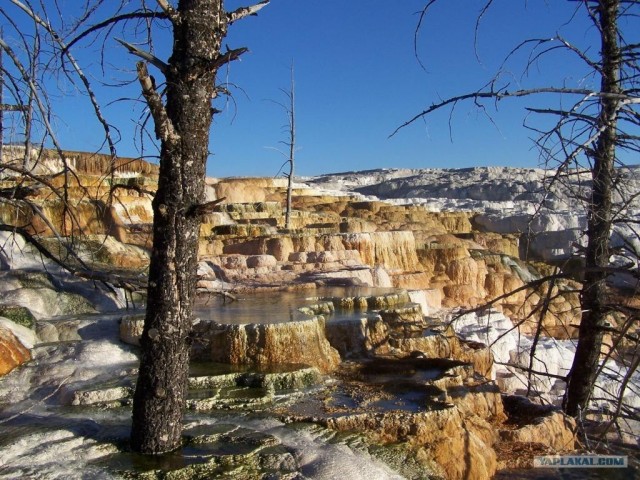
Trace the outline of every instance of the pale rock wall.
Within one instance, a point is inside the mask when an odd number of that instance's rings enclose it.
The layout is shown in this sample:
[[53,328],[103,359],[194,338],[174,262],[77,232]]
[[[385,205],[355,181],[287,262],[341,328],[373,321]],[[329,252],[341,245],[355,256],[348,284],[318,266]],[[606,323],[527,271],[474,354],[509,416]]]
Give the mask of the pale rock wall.
[[506,441],[515,442],[539,444],[541,443],[557,452],[565,452],[574,450],[576,443],[576,437],[575,433],[577,429],[575,419],[567,416],[560,412],[553,412],[548,415],[539,418],[533,423],[514,430],[505,430],[501,431],[501,438]]
[[452,280],[453,284],[444,288],[446,296],[448,302],[454,305],[467,304],[474,306],[481,303],[486,296],[484,286],[488,271],[484,262],[468,257],[454,260],[449,263],[446,268],[446,274]]
[[385,322],[379,317],[366,317],[364,316],[358,319],[354,319],[334,321],[329,322],[326,327],[326,334],[331,346],[339,352],[342,358],[365,358],[374,352],[381,353],[389,353],[388,340],[389,330]]
[[389,412],[376,415],[362,414],[340,416],[327,419],[327,424],[330,428],[341,431],[367,431],[373,433],[383,441],[388,442],[408,441],[420,447],[426,452],[427,458],[432,458],[440,468],[440,473],[446,478],[453,480],[470,479],[487,480],[493,477],[497,467],[496,454],[492,447],[497,440],[497,435],[489,423],[478,417],[468,417],[455,407],[443,410],[437,410],[416,414],[408,414],[400,412]]
[[201,254],[219,255],[220,249],[225,254],[260,255],[271,255],[281,262],[289,261],[292,254],[310,252],[325,252],[358,251],[362,262],[372,267],[381,266],[388,270],[415,271],[421,268],[416,252],[415,241],[412,232],[404,231],[394,231],[392,232],[379,232],[336,234],[314,236],[310,235],[281,235],[270,237],[230,240],[221,245],[210,240],[207,244],[201,244]]
[[410,301],[411,302],[420,306],[422,315],[431,315],[432,311],[440,307],[440,302],[435,299],[431,294],[431,290],[410,290],[406,293],[408,293]]
[[382,266],[388,270],[416,271],[419,267],[416,251],[415,239],[412,232],[408,231],[394,231],[392,232],[380,232],[347,234],[342,237],[344,248],[351,250],[359,250],[363,262],[371,266]]
[[228,178],[216,182],[212,181],[208,184],[215,192],[215,198],[225,198],[227,203],[260,202],[264,202],[282,196],[276,192],[286,187],[286,179],[262,178]]
[[239,365],[271,366],[276,365],[306,365],[315,367],[325,373],[334,370],[340,362],[340,357],[338,353],[329,343],[325,335],[325,322],[323,317],[316,317],[308,320],[284,323],[266,324],[216,325],[211,332],[211,360],[221,362]]
[[121,222],[126,225],[137,224],[152,223],[153,219],[151,200],[151,197],[129,196],[118,196],[118,201],[114,203],[113,207]]
[[[135,175],[158,176],[159,166],[144,160],[124,157],[113,158],[107,154],[63,150],[63,158],[60,158],[58,151],[50,149],[39,149],[32,147],[26,156],[26,169],[35,174],[53,174],[62,172],[65,168],[69,168],[76,172],[102,176],[113,169],[116,176],[128,176]],[[3,145],[1,164],[2,163],[23,165],[25,160],[25,145]]]
[[[57,198],[36,201],[46,220],[32,211],[28,211],[16,205],[2,204],[0,210],[0,222],[9,225],[20,225],[33,235],[48,237],[54,236],[53,228],[59,234],[63,236],[86,234],[104,234],[111,235],[119,241],[125,243],[127,242],[127,223],[134,223],[123,211],[122,206],[108,205],[101,201],[93,200],[89,201],[83,200],[73,201],[73,205],[66,209],[63,202]],[[145,206],[132,209],[135,219],[149,219]]]

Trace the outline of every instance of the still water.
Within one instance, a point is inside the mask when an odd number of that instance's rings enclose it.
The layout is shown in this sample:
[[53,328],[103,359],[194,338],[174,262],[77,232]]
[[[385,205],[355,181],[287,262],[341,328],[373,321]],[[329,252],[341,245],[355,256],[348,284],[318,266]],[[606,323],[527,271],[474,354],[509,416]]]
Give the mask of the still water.
[[[299,311],[300,308],[314,304],[333,297],[364,297],[394,293],[398,289],[358,287],[323,287],[313,290],[309,290],[289,292],[245,292],[234,295],[236,301],[217,295],[202,297],[196,306],[195,315],[204,320],[212,320],[222,324],[275,323],[303,320],[308,319],[308,315]],[[337,310],[327,321],[349,318],[353,317],[353,312]]]

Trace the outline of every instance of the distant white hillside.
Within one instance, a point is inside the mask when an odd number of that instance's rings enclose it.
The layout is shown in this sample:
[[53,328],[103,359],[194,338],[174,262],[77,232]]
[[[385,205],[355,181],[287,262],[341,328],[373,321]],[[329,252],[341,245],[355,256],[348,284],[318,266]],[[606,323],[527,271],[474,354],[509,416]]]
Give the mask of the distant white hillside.
[[[330,174],[304,179],[314,189],[356,194],[397,203],[425,204],[434,211],[463,210],[478,212],[475,221],[477,229],[503,233],[521,234],[528,243],[531,257],[550,261],[567,259],[575,250],[576,245],[583,244],[586,226],[585,203],[589,198],[591,181],[589,172],[571,170],[560,175],[554,170],[501,167],[478,167],[462,169],[384,169]],[[640,221],[640,167],[632,166],[618,169],[616,202],[619,213]],[[630,225],[617,225],[613,234],[613,244],[618,247],[624,244],[635,250],[636,258],[640,257],[640,237]]]

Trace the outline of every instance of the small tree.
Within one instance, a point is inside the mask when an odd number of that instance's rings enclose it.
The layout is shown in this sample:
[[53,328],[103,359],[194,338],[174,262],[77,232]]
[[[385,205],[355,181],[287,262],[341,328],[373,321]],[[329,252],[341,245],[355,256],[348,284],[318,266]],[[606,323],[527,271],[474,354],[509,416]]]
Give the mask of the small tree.
[[[626,273],[638,278],[637,270],[629,270],[629,265],[620,268],[610,262],[612,251],[610,240],[613,226],[625,224],[632,230],[636,220],[627,216],[627,209],[638,193],[624,196],[616,205],[614,194],[625,194],[622,187],[623,179],[616,167],[623,165],[619,156],[620,151],[640,152],[640,138],[636,134],[640,121],[638,86],[640,71],[637,61],[640,51],[640,44],[625,37],[639,31],[640,4],[636,1],[618,0],[575,0],[576,14],[585,15],[593,26],[599,40],[596,53],[577,46],[559,35],[544,39],[526,39],[514,48],[506,59],[525,49],[529,50],[529,62],[525,66],[525,72],[541,58],[559,50],[580,59],[588,71],[587,77],[601,80],[593,87],[558,85],[512,90],[499,74],[480,90],[446,99],[433,104],[400,126],[398,130],[443,108],[456,106],[459,102],[470,101],[484,108],[484,102],[535,96],[559,96],[563,101],[545,108],[526,108],[530,112],[557,117],[548,129],[532,128],[538,135],[537,143],[545,165],[557,169],[552,181],[561,185],[564,174],[571,175],[573,170],[590,172],[591,184],[583,201],[587,218],[586,247],[583,252],[584,274],[580,297],[582,314],[575,357],[569,374],[564,407],[568,415],[579,416],[586,411],[598,372],[604,333],[612,330],[608,325],[609,316],[616,307],[611,301],[606,282],[612,273]],[[622,249],[637,263],[638,253],[628,242]],[[438,0],[430,0],[421,12],[418,30],[429,9]],[[493,4],[491,0],[484,3],[476,27]],[[629,370],[622,382],[626,385],[633,370]],[[566,106],[567,97],[575,100]],[[635,318],[638,312],[631,312],[631,318]]]
[[285,228],[290,229],[291,221],[292,199],[292,192],[294,175],[295,161],[296,128],[295,121],[295,92],[294,71],[293,64],[291,67],[291,83],[289,95],[290,102],[289,115],[289,131],[290,135],[289,142],[289,157],[288,161],[289,165],[289,171],[287,174],[287,198],[286,213]]
[[279,142],[287,147],[287,151],[275,150],[282,154],[286,159],[280,168],[280,172],[287,167],[288,168],[284,175],[287,179],[287,191],[285,211],[285,228],[290,230],[291,226],[292,194],[295,164],[296,138],[295,94],[295,88],[294,67],[292,63],[290,70],[290,90],[280,89],[287,98],[288,103],[273,102],[282,107],[286,113],[288,122],[285,127],[288,135],[288,140]]

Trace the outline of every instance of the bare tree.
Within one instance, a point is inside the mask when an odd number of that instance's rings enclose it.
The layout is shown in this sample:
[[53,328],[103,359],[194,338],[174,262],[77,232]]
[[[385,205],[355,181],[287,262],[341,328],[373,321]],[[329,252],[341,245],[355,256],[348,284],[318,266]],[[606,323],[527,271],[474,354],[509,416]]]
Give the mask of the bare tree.
[[161,6],[172,23],[174,35],[173,53],[162,72],[166,78],[166,104],[162,100],[148,73],[144,62],[138,62],[138,77],[161,143],[160,173],[158,189],[153,201],[154,221],[153,229],[154,237],[149,276],[148,304],[141,344],[142,354],[139,375],[134,397],[132,443],[133,449],[146,453],[158,453],[173,450],[181,444],[182,418],[186,392],[189,356],[189,337],[193,321],[192,310],[195,294],[199,228],[207,206],[203,204],[205,171],[209,142],[209,133],[213,112],[211,102],[216,96],[216,75],[219,68],[240,56],[247,49],[220,51],[229,24],[260,9],[265,3],[226,14],[221,0],[182,0],[176,9],[159,0]]
[[[637,262],[639,252],[628,241],[622,248],[624,255],[634,260],[626,265],[611,264],[613,251],[611,243],[613,225],[626,225],[637,239],[637,220],[628,215],[628,208],[639,192],[624,192],[624,173],[617,168],[623,166],[621,152],[639,153],[640,139],[636,131],[640,124],[639,67],[640,43],[631,35],[637,35],[640,5],[637,1],[621,0],[574,0],[574,18],[587,18],[596,32],[599,43],[595,49],[580,48],[558,34],[552,38],[525,39],[512,50],[504,64],[519,52],[528,51],[528,63],[524,66],[525,73],[542,58],[559,50],[580,60],[588,71],[584,78],[597,78],[600,82],[590,89],[582,85],[571,86],[567,83],[527,89],[512,89],[499,73],[480,90],[438,101],[411,118],[394,132],[441,109],[453,108],[461,102],[470,101],[485,111],[486,102],[536,96],[544,100],[554,96],[558,101],[545,108],[527,108],[528,112],[556,118],[547,129],[524,123],[538,135],[536,143],[540,150],[542,162],[555,171],[551,183],[562,185],[565,178],[583,172],[589,172],[591,182],[580,192],[573,192],[583,205],[587,219],[586,247],[575,252],[583,258],[584,270],[580,295],[582,315],[575,357],[569,375],[564,407],[568,414],[578,417],[586,412],[599,369],[604,334],[613,330],[619,334],[624,333],[609,326],[611,315],[617,308],[611,297],[607,282],[613,273],[624,273],[638,279]],[[421,12],[416,35],[431,8],[438,0],[430,0]],[[482,18],[493,5],[493,0],[484,2],[476,26],[476,35]],[[637,311],[630,316],[637,320]]]
[[276,148],[275,150],[282,154],[286,159],[280,168],[279,173],[288,166],[288,168],[284,175],[287,179],[287,190],[285,212],[285,228],[290,230],[291,226],[292,194],[295,166],[296,138],[295,92],[295,83],[294,66],[292,62],[290,70],[290,85],[289,90],[280,89],[287,98],[287,103],[273,102],[281,107],[286,113],[288,122],[285,127],[288,137],[287,141],[279,141],[288,148],[286,152]]
[[294,68],[292,63],[291,70],[291,82],[289,94],[290,105],[289,106],[289,157],[288,161],[289,165],[289,170],[287,174],[287,197],[285,228],[290,229],[291,221],[292,199],[292,192],[294,175],[295,163],[296,128],[295,105],[295,91]]
[[[139,60],[135,70],[147,110],[141,123],[142,130],[151,120],[159,146],[160,169],[158,187],[153,200],[153,244],[148,282],[147,312],[141,342],[141,361],[134,399],[131,447],[138,452],[156,454],[173,450],[181,446],[183,412],[187,383],[192,312],[195,295],[198,242],[201,219],[216,202],[204,203],[205,169],[209,151],[209,133],[213,116],[217,112],[212,103],[223,90],[215,84],[218,70],[241,56],[247,49],[221,49],[229,24],[255,14],[267,4],[268,0],[229,12],[225,11],[223,0],[192,0],[141,2],[93,0],[78,5],[79,17],[73,21],[66,19],[57,2],[32,4],[29,0],[10,0],[8,5],[0,6],[0,13],[9,23],[18,14],[24,14],[47,43],[47,59],[38,58],[45,66],[48,73],[57,72],[87,95],[100,125],[114,166],[118,160],[113,135],[114,129],[103,114],[100,103],[89,79],[72,53],[76,45],[101,43],[101,65],[104,72],[110,67],[106,45],[116,40]],[[8,42],[0,38],[0,48],[12,59],[15,96],[24,104],[33,103],[46,138],[59,153],[65,177],[73,176],[73,169],[69,168],[50,121],[52,110],[46,101],[45,81],[26,66]],[[173,49],[169,60],[158,59],[153,50],[153,36],[166,30],[167,24],[172,34]],[[165,81],[157,82],[147,69],[150,64]],[[33,174],[21,167],[2,165],[28,176]],[[23,52],[32,59],[35,51],[26,45]],[[58,28],[53,27],[50,18],[58,19]],[[116,28],[125,39],[115,38]],[[26,44],[27,36],[21,36],[22,43]],[[38,177],[41,183],[47,179]]]

